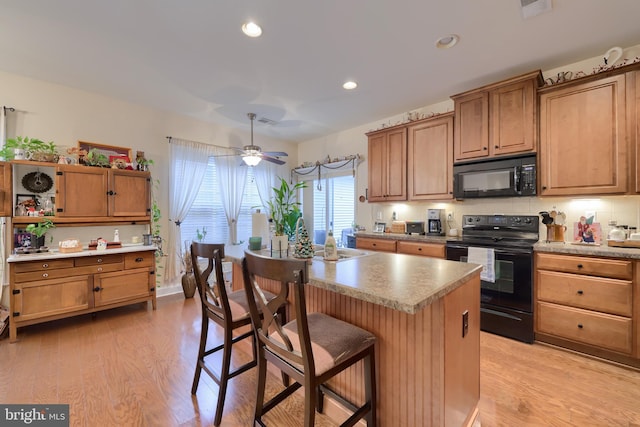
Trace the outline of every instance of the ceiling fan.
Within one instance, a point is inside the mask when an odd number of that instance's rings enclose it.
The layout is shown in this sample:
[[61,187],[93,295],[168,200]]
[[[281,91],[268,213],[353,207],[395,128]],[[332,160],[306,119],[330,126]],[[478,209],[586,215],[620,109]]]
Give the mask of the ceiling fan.
[[277,157],[285,157],[289,155],[284,152],[263,152],[259,146],[254,145],[253,140],[253,124],[256,114],[254,113],[248,113],[247,115],[251,122],[251,144],[243,147],[242,149],[238,148],[231,148],[238,151],[245,164],[249,166],[255,166],[262,160],[281,165],[286,162]]

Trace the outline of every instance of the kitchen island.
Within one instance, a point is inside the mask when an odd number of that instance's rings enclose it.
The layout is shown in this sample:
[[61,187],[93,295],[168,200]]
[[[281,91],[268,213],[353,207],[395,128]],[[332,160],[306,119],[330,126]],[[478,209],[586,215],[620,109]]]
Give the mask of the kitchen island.
[[[306,289],[307,311],[322,312],[351,323],[372,332],[378,337],[376,358],[379,426],[403,425],[410,426],[470,426],[478,419],[479,385],[479,350],[480,266],[412,255],[370,252],[364,256],[344,259],[333,263],[314,258],[309,266],[309,285]],[[330,384],[355,403],[363,402],[362,383],[362,366],[358,365],[335,378]],[[234,262],[233,271],[233,288],[242,288],[242,275],[240,263],[244,255],[245,246],[229,246],[226,250],[226,259]],[[324,411],[339,422],[347,417],[328,397]],[[266,281],[262,284],[267,289],[273,289],[272,285]],[[295,311],[289,307],[288,315]]]

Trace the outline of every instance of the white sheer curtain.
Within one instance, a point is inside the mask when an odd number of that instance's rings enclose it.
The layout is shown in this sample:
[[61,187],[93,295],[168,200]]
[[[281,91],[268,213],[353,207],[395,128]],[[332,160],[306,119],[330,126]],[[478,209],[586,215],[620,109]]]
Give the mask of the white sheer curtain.
[[229,234],[230,244],[238,243],[237,234],[237,222],[240,211],[245,186],[248,167],[241,164],[242,160],[237,156],[237,152],[226,148],[215,147],[215,154],[220,157],[215,157],[215,162],[221,196],[229,228]]
[[267,203],[273,197],[273,187],[275,187],[276,183],[277,166],[271,162],[261,161],[258,165],[254,167],[254,175],[256,184],[261,201],[265,209],[265,212],[269,218],[271,215]]
[[215,146],[174,138],[170,138],[170,169],[169,174],[170,178],[169,191],[169,230],[167,247],[173,249],[168,252],[167,268],[165,275],[165,280],[171,280],[178,276],[181,271],[182,238],[179,224],[187,215],[199,190],[207,168],[208,160],[214,151]]

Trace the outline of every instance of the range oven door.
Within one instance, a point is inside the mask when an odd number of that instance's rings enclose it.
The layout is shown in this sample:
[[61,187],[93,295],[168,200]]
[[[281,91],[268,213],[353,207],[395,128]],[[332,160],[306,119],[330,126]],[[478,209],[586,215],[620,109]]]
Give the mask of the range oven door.
[[[495,282],[481,281],[481,304],[501,307],[531,313],[533,312],[532,272],[533,266],[533,250],[520,248],[502,248],[490,247],[494,250],[495,276]],[[468,244],[446,243],[447,259],[451,260],[467,262]],[[473,247],[489,247],[474,244]]]

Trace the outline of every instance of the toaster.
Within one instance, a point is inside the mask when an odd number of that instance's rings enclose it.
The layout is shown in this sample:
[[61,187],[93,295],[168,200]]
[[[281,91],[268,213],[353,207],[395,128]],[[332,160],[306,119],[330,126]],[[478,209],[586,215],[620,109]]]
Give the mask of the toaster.
[[423,221],[406,221],[406,234],[415,234],[424,235],[425,233],[425,222]]

